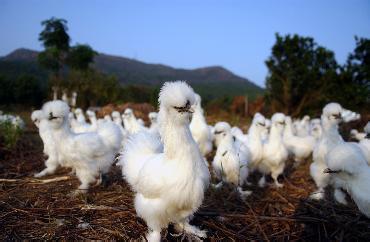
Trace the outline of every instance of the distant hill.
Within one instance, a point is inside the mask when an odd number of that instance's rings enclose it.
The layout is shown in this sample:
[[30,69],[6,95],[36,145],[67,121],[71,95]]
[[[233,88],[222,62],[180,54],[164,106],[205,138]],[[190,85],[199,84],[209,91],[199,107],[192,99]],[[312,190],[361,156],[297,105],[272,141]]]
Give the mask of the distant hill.
[[[179,80],[186,80],[203,96],[210,98],[226,96],[243,95],[248,95],[252,97],[262,93],[263,89],[247,79],[238,76],[220,66],[216,66],[194,69],[190,70],[184,69],[173,68],[169,66],[158,64],[149,64],[128,58],[109,55],[101,53],[95,57],[94,67],[105,74],[114,74],[122,85],[130,84],[141,85],[160,86],[164,81]],[[37,62],[37,58],[38,52],[28,49],[20,48],[3,57],[0,57],[0,75],[4,75],[14,77],[24,73],[31,74],[46,80],[48,75],[47,71],[40,67]]]

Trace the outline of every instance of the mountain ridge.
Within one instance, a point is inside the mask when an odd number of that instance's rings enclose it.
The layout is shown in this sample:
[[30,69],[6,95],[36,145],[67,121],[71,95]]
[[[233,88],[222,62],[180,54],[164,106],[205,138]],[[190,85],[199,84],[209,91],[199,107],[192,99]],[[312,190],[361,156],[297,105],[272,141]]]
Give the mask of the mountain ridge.
[[[217,97],[224,96],[229,94],[234,96],[246,94],[252,96],[258,95],[262,93],[263,89],[248,79],[239,76],[221,66],[209,66],[192,69],[176,68],[162,64],[152,64],[121,56],[100,53],[95,57],[93,66],[98,70],[106,74],[112,74],[117,76],[119,82],[124,85],[129,84],[160,86],[163,82],[177,80],[186,80],[197,89],[201,88],[205,91],[207,96],[212,97]],[[23,48],[19,48],[0,58],[0,74],[9,74],[4,66],[9,66],[18,67],[28,73],[31,69],[33,73],[41,72],[45,77],[45,70],[38,65],[37,60],[38,51]]]

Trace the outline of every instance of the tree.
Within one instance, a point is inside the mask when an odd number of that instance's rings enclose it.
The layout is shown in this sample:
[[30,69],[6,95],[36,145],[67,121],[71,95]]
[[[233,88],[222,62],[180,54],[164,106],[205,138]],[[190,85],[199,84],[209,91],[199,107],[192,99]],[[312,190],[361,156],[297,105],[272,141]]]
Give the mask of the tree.
[[70,38],[68,34],[67,33],[68,29],[67,25],[67,21],[63,19],[60,19],[53,17],[51,19],[45,20],[41,22],[42,26],[45,26],[44,30],[39,34],[39,41],[43,42],[45,49],[51,48],[55,48],[61,51],[66,51],[66,53],[69,49]]
[[326,93],[328,89],[337,76],[337,70],[338,66],[334,57],[334,53],[316,44],[313,39],[309,37],[303,37],[296,35],[291,36],[287,35],[283,37],[276,33],[276,41],[272,49],[272,53],[266,62],[268,69],[268,75],[266,81],[266,99],[271,105],[273,112],[280,111],[295,116],[308,112],[307,107],[313,108],[321,106],[326,99]]
[[22,104],[29,104],[36,105],[41,104],[44,97],[44,94],[43,89],[39,80],[33,76],[31,75],[24,74],[24,75],[19,76],[14,82],[12,93],[13,93],[15,103]]
[[10,104],[13,102],[14,98],[12,94],[12,84],[10,79],[5,77],[5,76],[0,75],[0,103],[3,104]]
[[78,106],[85,108],[91,106],[96,106],[103,105],[107,103],[111,103],[117,101],[119,97],[121,89],[120,85],[116,78],[112,76],[110,76],[100,73],[93,69],[89,69],[83,72],[81,71],[73,70],[69,72],[67,78],[67,82],[63,83],[63,88],[66,88],[70,90],[74,90],[78,92]]
[[51,71],[57,74],[62,67],[62,63],[59,60],[59,55],[60,53],[57,49],[53,47],[54,48],[50,48],[44,51],[39,53],[38,57],[38,61],[40,65]]
[[57,83],[53,84],[59,86],[61,82],[61,70],[65,64],[65,60],[70,47],[70,38],[67,32],[68,31],[67,22],[66,20],[53,17],[50,19],[41,22],[45,29],[39,34],[39,39],[43,44],[45,50],[39,54],[38,59],[40,65],[53,72],[55,78],[53,78]]
[[88,45],[83,45],[77,44],[77,45],[71,48],[67,58],[67,63],[71,68],[75,70],[86,71],[89,67],[90,64],[94,61],[94,57],[97,53]]
[[350,103],[351,107],[368,106],[370,102],[370,39],[361,38],[355,37],[356,45],[354,52],[349,55],[347,62],[341,70],[341,79],[344,84],[341,90],[347,90],[347,95],[345,95],[345,100],[351,100]]

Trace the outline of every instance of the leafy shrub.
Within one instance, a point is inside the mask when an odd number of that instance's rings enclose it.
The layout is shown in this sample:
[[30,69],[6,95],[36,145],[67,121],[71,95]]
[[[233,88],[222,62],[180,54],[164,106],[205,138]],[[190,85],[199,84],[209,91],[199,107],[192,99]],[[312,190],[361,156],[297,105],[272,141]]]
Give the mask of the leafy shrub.
[[10,121],[2,121],[4,122],[0,122],[0,137],[3,141],[3,146],[4,144],[5,148],[10,149],[14,148],[21,135],[22,131],[18,126],[14,126]]

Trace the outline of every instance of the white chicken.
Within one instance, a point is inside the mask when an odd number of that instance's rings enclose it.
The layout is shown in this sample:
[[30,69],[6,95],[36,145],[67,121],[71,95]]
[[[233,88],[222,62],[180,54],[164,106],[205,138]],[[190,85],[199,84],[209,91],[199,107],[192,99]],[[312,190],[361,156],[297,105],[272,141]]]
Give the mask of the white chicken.
[[263,156],[261,161],[258,165],[258,169],[263,175],[259,182],[259,186],[263,187],[265,184],[265,175],[270,174],[273,179],[276,186],[281,187],[284,185],[278,182],[278,177],[283,171],[285,167],[285,163],[288,157],[288,152],[283,142],[283,134],[285,122],[285,115],[281,113],[276,113],[272,116],[271,123],[271,127],[269,136],[266,142],[263,147]]
[[231,128],[231,134],[240,141],[246,145],[247,145],[248,141],[248,135],[243,133],[243,132],[239,127],[235,126]]
[[[302,137],[306,137],[309,133],[310,121],[310,117],[307,115],[305,115],[302,120],[301,120],[296,123],[296,128],[295,126],[296,132],[296,136]],[[292,131],[293,133],[293,130]]]
[[76,174],[81,183],[75,193],[85,192],[93,182],[101,183],[101,176],[108,172],[121,145],[122,137],[118,127],[114,123],[108,122],[98,128],[97,132],[90,132],[77,134],[71,131],[68,122],[69,107],[65,102],[57,100],[45,103],[42,109],[43,113],[47,116],[48,121],[53,138],[56,144],[57,153],[60,159],[67,162],[76,172]]
[[[339,104],[335,103],[328,103],[323,109],[321,117],[322,124],[323,128],[323,132],[321,138],[316,145],[313,152],[313,161],[310,166],[310,174],[314,181],[318,189],[310,195],[310,198],[318,200],[324,198],[324,190],[330,183],[330,176],[323,172],[327,167],[327,154],[340,142],[344,142],[338,131],[338,125],[341,120],[341,116],[342,108]],[[345,203],[345,196],[339,189],[335,189],[334,196],[337,201],[341,203]]]
[[117,111],[113,111],[111,115],[113,119],[113,121],[119,128],[122,134],[123,138],[122,142],[122,146],[123,146],[126,139],[128,135],[128,131],[124,128],[122,124],[123,124],[122,117],[121,119],[121,114]]
[[162,228],[167,228],[169,223],[174,223],[177,230],[192,234],[202,238],[206,238],[206,233],[189,224],[189,220],[202,203],[205,191],[209,182],[209,172],[204,162],[198,146],[192,137],[189,127],[189,120],[192,112],[191,107],[195,101],[194,90],[184,82],[178,81],[176,82],[166,82],[161,89],[159,96],[160,109],[158,120],[160,133],[163,143],[157,138],[146,131],[140,132],[130,137],[120,158],[120,162],[124,176],[136,194],[135,199],[135,208],[138,215],[145,220],[149,228],[149,232],[146,237],[148,241],[160,241],[160,233]]
[[58,157],[54,139],[53,138],[49,125],[44,114],[41,110],[34,110],[31,115],[31,119],[39,130],[39,134],[43,142],[44,147],[43,151],[46,156],[48,157],[45,163],[46,168],[44,169],[40,172],[35,174],[34,176],[37,177],[43,177],[43,176],[55,173],[56,169],[59,167],[60,163]]
[[312,119],[310,123],[310,132],[309,132],[311,136],[313,136],[316,140],[316,144],[319,139],[320,139],[322,134],[322,130],[321,119],[318,118]]
[[144,129],[145,128],[141,125],[140,124],[136,118],[132,110],[133,109],[127,108],[124,112],[122,116],[125,130],[128,131],[129,134],[133,134],[138,132]]
[[360,132],[356,129],[352,129],[350,132],[350,138],[357,141],[361,141],[361,140],[365,139],[367,134],[362,132]]
[[122,124],[123,124],[121,116],[119,112],[117,111],[113,111],[111,114],[113,122],[118,125],[118,126],[123,127]]
[[366,134],[366,135],[359,143],[359,145],[363,152],[366,158],[369,165],[370,167],[370,123],[369,121],[365,127],[364,126],[364,130]]
[[82,109],[78,108],[74,112],[78,120],[70,119],[71,130],[72,128],[73,132],[78,133],[91,132],[95,130],[96,130],[96,126],[93,126],[86,122],[86,119],[83,113]]
[[219,188],[225,183],[230,184],[236,187],[242,199],[244,199],[251,194],[251,191],[243,191],[242,188],[243,185],[247,184],[248,170],[248,163],[250,159],[249,149],[242,143],[233,137],[231,133],[231,128],[229,124],[225,122],[219,122],[215,127],[214,135],[220,137],[220,142],[216,152],[216,154],[212,163],[212,166],[218,179],[222,181],[214,187]]
[[90,126],[89,132],[90,130],[90,132],[94,132],[98,129],[98,125],[97,121],[96,114],[94,111],[88,110],[87,109],[86,114],[89,120],[91,125]]
[[285,120],[285,124],[286,124],[284,131],[284,143],[289,152],[294,158],[295,162],[294,166],[298,166],[299,165],[310,156],[313,150],[316,141],[314,137],[307,134],[308,135],[302,136],[297,136],[293,134],[291,117],[287,116]]
[[354,121],[361,119],[361,115],[357,113],[347,109],[342,108],[341,117],[342,115],[342,121],[346,123]]
[[195,98],[194,111],[190,125],[190,129],[194,139],[199,146],[201,153],[205,156],[212,151],[212,135],[210,130],[206,122],[205,118],[203,114],[203,110],[201,106],[201,97],[197,94],[195,94]]
[[265,121],[265,125],[263,130],[262,131],[261,136],[262,142],[266,142],[268,139],[271,127],[271,120],[266,118]]
[[159,135],[158,124],[158,113],[156,112],[151,112],[148,114],[148,118],[149,118],[151,125],[150,123],[149,131],[154,134]]
[[330,174],[335,187],[345,189],[354,201],[361,212],[370,219],[370,168],[368,165],[366,160],[358,146],[342,141],[330,151],[327,156],[327,164],[328,168],[323,171],[327,174]]
[[110,115],[106,114],[108,115],[104,115],[104,121],[107,122],[112,122],[113,121]]
[[263,152],[262,134],[266,129],[266,121],[265,117],[261,114],[260,113],[256,113],[253,118],[251,125],[249,128],[248,133],[248,140],[247,144],[251,154],[251,158],[249,163],[249,167],[250,171],[254,171],[257,167],[260,161],[262,160]]
[[85,117],[81,108],[77,108],[74,113],[75,113],[77,120],[80,124],[85,124],[86,122],[86,121]]

